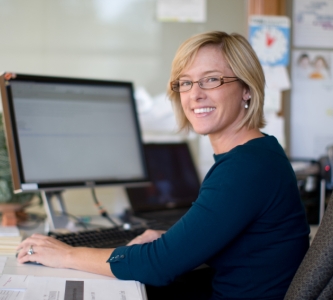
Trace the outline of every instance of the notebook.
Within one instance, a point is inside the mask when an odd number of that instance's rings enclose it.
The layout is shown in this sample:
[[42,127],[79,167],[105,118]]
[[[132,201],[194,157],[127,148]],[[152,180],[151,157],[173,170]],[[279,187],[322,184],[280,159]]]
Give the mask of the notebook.
[[150,227],[156,229],[167,229],[175,223],[190,207],[197,197],[201,183],[188,145],[185,141],[180,143],[150,143],[144,145],[144,150],[147,163],[148,171],[151,181],[150,186],[132,187],[127,187],[126,191],[131,207],[131,214],[136,217],[142,218],[149,221]]

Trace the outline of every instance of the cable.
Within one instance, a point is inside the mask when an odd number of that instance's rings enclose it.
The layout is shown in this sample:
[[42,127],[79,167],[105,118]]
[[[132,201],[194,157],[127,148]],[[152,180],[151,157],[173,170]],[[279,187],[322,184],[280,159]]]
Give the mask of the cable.
[[91,188],[91,192],[92,192],[93,199],[99,211],[99,214],[103,217],[105,218],[116,227],[119,227],[119,225],[110,218],[106,211],[98,200],[96,196],[95,189],[93,188]]

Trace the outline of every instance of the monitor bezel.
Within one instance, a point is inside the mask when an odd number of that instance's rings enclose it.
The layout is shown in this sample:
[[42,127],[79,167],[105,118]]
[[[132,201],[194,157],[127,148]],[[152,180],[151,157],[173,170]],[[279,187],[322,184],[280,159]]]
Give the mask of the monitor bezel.
[[[0,84],[3,112],[3,117],[8,153],[11,169],[12,181],[14,193],[41,191],[56,191],[77,188],[90,188],[102,186],[111,186],[115,185],[130,186],[145,185],[149,183],[148,172],[144,154],[143,144],[136,104],[134,97],[134,91],[132,82],[126,81],[120,81],[82,78],[35,75],[10,73],[6,72],[0,76]],[[48,83],[61,84],[74,84],[85,85],[106,86],[125,87],[130,90],[132,111],[135,124],[136,135],[139,148],[141,161],[143,162],[142,168],[144,173],[142,178],[135,178],[127,180],[121,180],[107,179],[103,180],[97,179],[90,180],[56,181],[42,182],[35,185],[25,181],[19,139],[15,119],[15,112],[11,86],[12,81]]]

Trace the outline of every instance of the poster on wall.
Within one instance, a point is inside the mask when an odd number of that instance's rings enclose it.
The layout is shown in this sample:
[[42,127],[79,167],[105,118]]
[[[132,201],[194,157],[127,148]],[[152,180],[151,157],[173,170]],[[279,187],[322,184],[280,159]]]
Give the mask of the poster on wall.
[[281,111],[281,107],[282,91],[290,89],[289,76],[286,67],[289,63],[290,45],[290,19],[285,16],[272,16],[254,15],[249,18],[249,40],[255,51],[265,72],[266,83],[265,88],[265,98],[264,113],[267,124],[263,131],[268,134],[273,135],[277,138],[282,147],[285,147],[284,123],[284,119],[279,112]]
[[333,0],[294,0],[293,5],[293,44],[295,47],[318,48],[333,48]]
[[181,0],[183,1],[175,0],[157,0],[156,11],[157,19],[162,22],[194,22],[201,23],[206,22],[207,17],[206,14],[206,0]]
[[293,85],[291,99],[291,140],[290,144],[291,156],[295,158],[302,158],[317,159],[326,154],[327,146],[333,145],[333,81],[333,51],[323,50],[308,50],[294,50],[292,54],[292,81]]
[[286,66],[289,62],[289,51],[290,47],[289,43],[290,29],[290,21],[288,17],[282,16],[263,16],[259,15],[257,16],[251,16],[249,22],[249,40],[257,55],[262,65],[277,66]]

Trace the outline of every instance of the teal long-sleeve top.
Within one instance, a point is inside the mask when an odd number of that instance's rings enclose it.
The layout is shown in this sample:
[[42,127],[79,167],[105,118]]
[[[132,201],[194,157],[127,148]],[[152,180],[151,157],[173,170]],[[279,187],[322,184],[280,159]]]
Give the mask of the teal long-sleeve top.
[[309,229],[300,197],[294,172],[283,150],[274,137],[265,135],[264,137],[254,139],[223,154],[214,155],[215,163],[207,174],[200,189],[198,197],[186,214],[160,238],[150,243],[116,248],[108,261],[113,273],[117,278],[125,280],[136,280],[146,284],[161,286],[172,282],[176,277],[205,263],[216,270],[213,282],[213,299],[282,299],[295,273],[309,246]]

